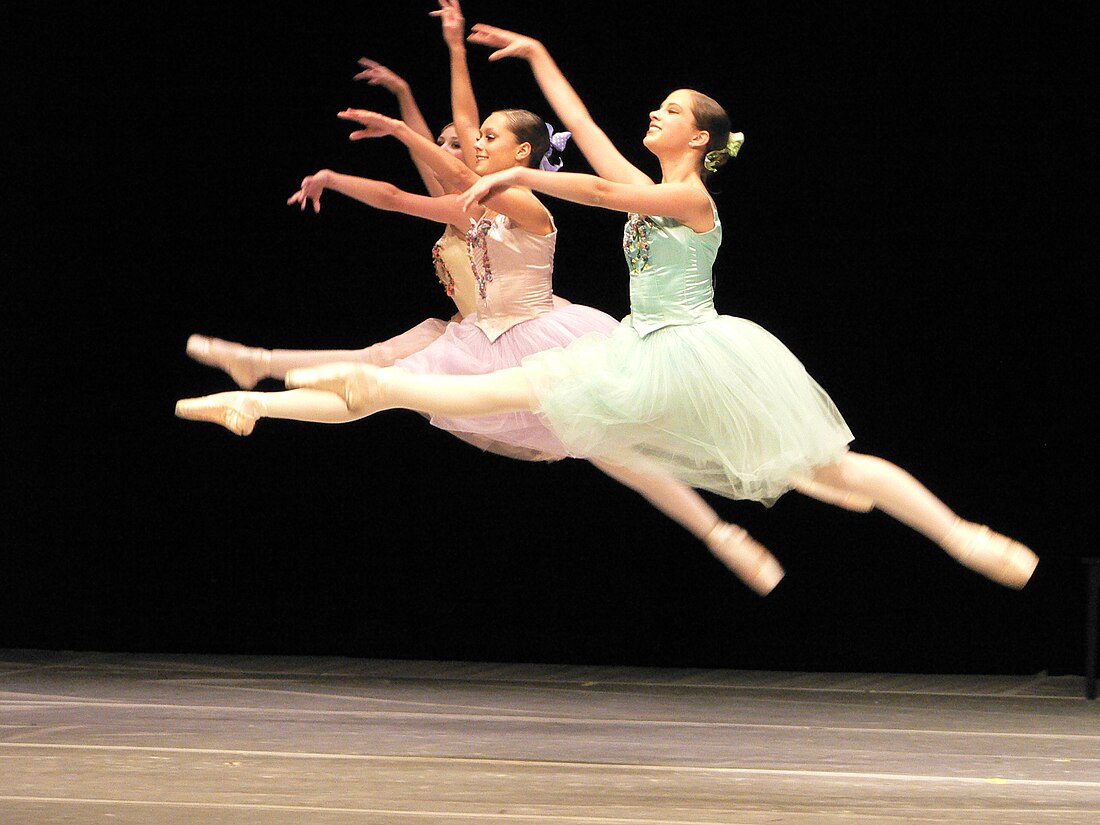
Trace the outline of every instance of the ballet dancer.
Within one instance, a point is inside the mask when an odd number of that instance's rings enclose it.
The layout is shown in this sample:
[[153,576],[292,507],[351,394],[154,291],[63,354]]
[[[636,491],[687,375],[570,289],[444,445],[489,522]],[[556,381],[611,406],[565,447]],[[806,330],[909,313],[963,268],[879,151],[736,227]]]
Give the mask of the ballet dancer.
[[[408,372],[482,373],[518,364],[526,354],[564,345],[589,330],[600,336],[617,326],[614,319],[593,309],[577,305],[553,306],[550,284],[556,230],[548,213],[531,192],[518,189],[485,201],[491,208],[456,212],[457,197],[426,198],[397,192],[389,185],[330,175],[308,177],[291,201],[303,207],[308,199],[319,212],[322,189],[332,187],[365,201],[368,190],[388,193],[388,207],[451,223],[475,219],[468,237],[473,264],[470,280],[477,298],[476,311],[449,325],[445,334],[411,357],[396,360],[394,366]],[[628,469],[597,458],[592,462],[605,473],[634,490],[705,543],[712,553],[761,596],[771,591],[784,574],[774,557],[739,526],[723,521],[695,491],[665,474],[640,464]],[[332,393],[299,388],[284,392],[233,392],[179,401],[175,412],[182,418],[215,422],[242,436],[251,433],[259,417],[271,417],[339,424],[362,416]],[[567,454],[552,433],[531,412],[509,411],[497,416],[432,416],[432,423],[480,447],[517,458],[554,460]],[[559,168],[550,161],[550,131],[538,117],[519,110],[492,113],[483,125],[474,146],[477,172],[485,174],[510,165],[525,164]],[[466,188],[478,179],[477,174],[401,121],[392,120],[393,131],[447,188]],[[355,121],[358,110],[349,110],[340,116]],[[327,352],[317,356],[340,361],[338,353]],[[456,105],[456,126],[465,121]],[[453,99],[465,99],[460,89]]]
[[[330,391],[363,415],[398,406],[435,414],[472,416],[510,410],[535,411],[572,455],[594,457],[628,468],[657,466],[689,485],[729,497],[771,503],[790,489],[857,511],[878,508],[932,540],[962,564],[1005,586],[1025,586],[1039,560],[1029,548],[983,526],[960,518],[909,473],[884,459],[849,451],[852,434],[830,398],[780,340],[749,320],[718,315],[713,306],[712,267],[723,229],[705,180],[738,152],[744,136],[731,132],[727,113],[716,101],[692,89],[675,89],[650,115],[642,143],[661,163],[659,184],[628,162],[596,124],[543,45],[534,39],[478,24],[468,40],[495,48],[490,60],[511,56],[527,60],[545,95],[597,174],[545,173],[519,166],[484,176],[461,197],[470,209],[510,187],[521,187],[570,201],[628,213],[623,242],[629,274],[631,313],[609,336],[585,336],[563,349],[531,355],[517,368],[480,376],[417,375],[395,368],[346,363],[289,371],[285,385]],[[355,115],[367,135],[392,133],[392,121],[374,112]]]
[[[265,378],[283,379],[287,369],[340,361],[363,361],[384,367],[417,352],[442,335],[448,322],[437,318],[428,318],[401,334],[361,349],[337,350],[267,349],[197,334],[188,337],[186,353],[198,362],[224,370],[241,389],[251,389]],[[465,56],[465,24],[458,3],[441,3],[441,9],[430,13],[441,18],[443,37],[450,53],[452,105],[457,120],[445,125],[435,142],[473,169],[476,161],[473,147],[478,137],[479,117]],[[468,258],[466,228],[448,223],[432,250],[432,259],[437,277],[457,309],[450,322],[459,322],[476,311],[475,281]],[[319,213],[323,188],[330,188],[379,209],[401,209],[400,192],[392,186],[364,178],[342,175],[326,169],[304,179],[299,190],[287,201],[304,209],[308,200]],[[357,61],[363,68],[354,78],[385,89],[397,99],[401,118],[414,131],[430,139],[432,135],[407,81],[389,68],[364,56]],[[409,153],[429,195],[435,197],[448,193],[431,167],[413,153]],[[554,153],[563,150],[567,132],[551,136]],[[553,302],[556,307],[568,305],[568,300],[554,294]],[[554,165],[548,156],[547,169]]]
[[[251,389],[265,378],[283,379],[288,369],[338,361],[364,361],[382,366],[392,365],[395,360],[419,351],[443,334],[448,322],[438,318],[428,318],[399,335],[361,349],[335,350],[267,349],[197,334],[189,336],[186,353],[195,361],[224,370],[241,389]],[[436,274],[457,309],[450,321],[458,321],[474,310],[473,282],[464,234],[449,224],[431,250]],[[384,89],[397,98],[401,119],[418,133],[430,139],[432,134],[407,81],[387,67],[363,56],[357,63],[364,68],[353,78]],[[392,196],[392,188],[366,179],[339,175],[327,169],[303,180],[301,188],[288,202],[305,207],[306,199],[297,197],[310,186],[332,188],[376,208],[385,208],[387,196]],[[443,127],[435,139],[438,145],[458,158],[464,159],[457,128],[453,122]],[[415,156],[411,156],[428,194],[436,198],[446,193],[443,186],[429,166]],[[318,191],[313,201],[313,210],[320,211],[320,195]]]

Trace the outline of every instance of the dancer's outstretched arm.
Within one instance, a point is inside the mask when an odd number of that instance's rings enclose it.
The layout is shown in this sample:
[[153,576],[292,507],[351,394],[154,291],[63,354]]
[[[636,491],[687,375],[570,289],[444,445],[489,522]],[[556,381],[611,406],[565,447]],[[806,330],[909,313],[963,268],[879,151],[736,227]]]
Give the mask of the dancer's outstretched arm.
[[[340,118],[358,123],[365,128],[354,131],[349,136],[353,140],[391,135],[406,145],[413,154],[428,163],[447,189],[466,190],[481,179],[475,172],[433,142],[417,134],[401,121],[368,110],[348,109],[337,114]],[[508,217],[518,226],[535,234],[546,235],[550,233],[553,225],[548,211],[531,192],[510,184],[510,188],[502,188],[479,200],[489,208]]]
[[434,197],[410,193],[385,182],[337,173],[327,169],[323,169],[303,179],[300,189],[288,199],[287,204],[298,204],[302,210],[308,201],[312,202],[314,211],[319,213],[321,206],[321,195],[325,189],[330,189],[378,209],[401,212],[441,223],[447,223],[463,229],[468,225],[470,215],[458,205],[457,195],[442,195]]
[[543,93],[565,128],[571,132],[573,139],[595,171],[603,178],[612,181],[643,184],[653,182],[650,178],[626,159],[592,118],[588,110],[542,43],[532,38],[503,29],[483,24],[475,24],[468,39],[470,42],[494,48],[488,59],[494,61],[508,56],[527,60]]
[[713,226],[712,203],[703,188],[686,183],[634,184],[609,181],[597,176],[580,173],[550,172],[526,168],[516,167],[484,176],[460,197],[460,203],[466,210],[473,210],[479,202],[484,202],[503,187],[521,186],[568,201],[618,211],[671,217],[698,231],[705,231]]
[[443,37],[449,51],[450,61],[452,118],[458,134],[464,161],[469,168],[473,169],[476,157],[475,144],[478,139],[481,122],[468,68],[465,41],[465,22],[458,0],[439,0],[440,9],[429,14],[440,17]]
[[[401,118],[411,129],[430,140],[434,139],[409,86],[408,82],[387,67],[363,56],[358,62],[365,69],[353,76],[355,80],[366,80],[368,84],[381,86],[397,98]],[[429,194],[435,196],[443,194],[445,190],[429,166],[415,156],[411,157]]]

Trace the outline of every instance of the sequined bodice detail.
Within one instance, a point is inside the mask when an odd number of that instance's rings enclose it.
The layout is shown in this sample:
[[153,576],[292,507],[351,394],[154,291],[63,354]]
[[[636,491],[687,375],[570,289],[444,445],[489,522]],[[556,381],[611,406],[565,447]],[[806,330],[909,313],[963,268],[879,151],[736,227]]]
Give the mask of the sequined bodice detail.
[[436,273],[447,294],[454,302],[460,314],[464,317],[477,311],[477,304],[476,300],[477,288],[470,261],[466,236],[448,224],[442,236],[437,240],[432,249],[432,258]]
[[469,258],[475,283],[476,316],[475,323],[493,341],[517,323],[537,317],[553,309],[552,283],[553,263],[557,232],[555,228],[548,236],[540,236],[517,227],[504,215],[488,213],[471,226],[466,238]]
[[671,218],[630,213],[624,231],[624,252],[630,275],[631,325],[643,336],[666,326],[698,323],[718,317],[713,302],[713,264],[721,241],[722,231],[720,222],[715,212],[715,225],[710,231],[699,233]]

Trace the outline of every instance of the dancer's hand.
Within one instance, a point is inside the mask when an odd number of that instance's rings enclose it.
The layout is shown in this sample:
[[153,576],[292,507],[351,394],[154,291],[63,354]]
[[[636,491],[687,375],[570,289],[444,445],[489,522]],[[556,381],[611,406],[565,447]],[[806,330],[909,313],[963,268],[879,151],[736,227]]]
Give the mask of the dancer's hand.
[[366,68],[354,76],[353,80],[366,80],[368,84],[382,87],[393,94],[398,95],[409,89],[409,84],[404,79],[388,68],[366,57],[358,59],[358,64]]
[[482,177],[468,189],[458,197],[458,204],[462,210],[468,212],[478,205],[500,193],[514,184],[520,172],[520,167],[513,167]]
[[541,43],[535,39],[513,32],[484,24],[475,24],[467,40],[472,43],[487,46],[496,50],[489,55],[488,60],[493,61],[508,57],[514,57],[528,60],[536,50],[541,47]]
[[443,39],[450,50],[464,48],[465,38],[465,21],[458,0],[439,0],[440,10],[429,12],[430,16],[441,17]]
[[330,170],[325,169],[304,178],[298,191],[291,196],[287,202],[288,206],[297,202],[304,211],[307,200],[312,201],[314,212],[319,213],[321,206],[320,199],[323,192],[329,183],[331,174]]
[[339,118],[359,123],[365,128],[350,132],[349,139],[356,140],[391,135],[395,133],[404,123],[400,120],[388,117],[379,113],[366,110],[350,108],[338,113]]

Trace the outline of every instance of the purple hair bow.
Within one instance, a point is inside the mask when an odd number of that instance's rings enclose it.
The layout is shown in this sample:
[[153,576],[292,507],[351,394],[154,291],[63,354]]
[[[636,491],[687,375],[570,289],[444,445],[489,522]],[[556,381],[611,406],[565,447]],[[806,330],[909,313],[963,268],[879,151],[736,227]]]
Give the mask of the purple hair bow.
[[555,132],[553,127],[550,123],[546,123],[550,138],[550,145],[540,163],[540,169],[547,171],[558,171],[563,167],[564,161],[560,160],[555,164],[551,159],[554,152],[561,154],[571,136],[571,132],[567,131]]

